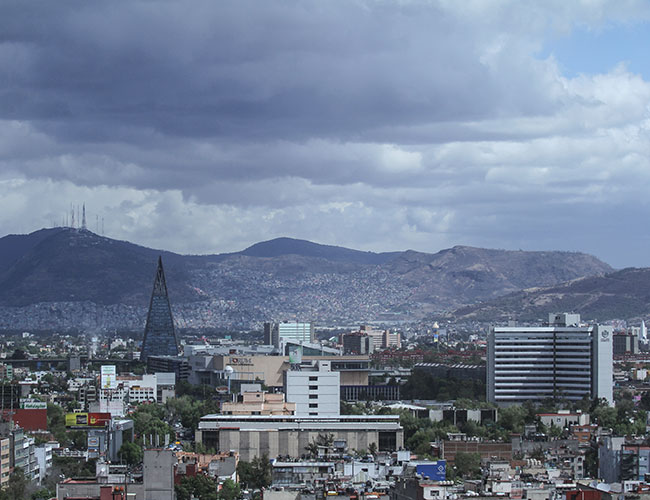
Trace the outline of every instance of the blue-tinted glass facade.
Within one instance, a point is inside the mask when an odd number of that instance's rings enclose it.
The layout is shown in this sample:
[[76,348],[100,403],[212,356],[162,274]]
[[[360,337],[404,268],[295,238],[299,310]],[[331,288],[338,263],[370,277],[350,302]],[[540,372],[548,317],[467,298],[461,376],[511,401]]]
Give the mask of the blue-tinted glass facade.
[[141,357],[144,362],[148,356],[156,356],[163,355],[174,356],[178,355],[178,347],[171,308],[168,295],[162,263],[162,259],[159,256],[158,266],[145,328]]

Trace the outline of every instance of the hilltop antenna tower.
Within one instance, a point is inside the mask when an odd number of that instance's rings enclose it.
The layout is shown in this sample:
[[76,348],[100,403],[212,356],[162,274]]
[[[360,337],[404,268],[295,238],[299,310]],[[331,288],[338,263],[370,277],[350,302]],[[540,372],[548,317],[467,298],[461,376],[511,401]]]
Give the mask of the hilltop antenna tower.
[[86,218],[85,203],[83,204],[82,213],[82,229],[85,230],[87,229],[86,222]]
[[74,228],[75,226],[75,213],[74,206],[75,205],[71,204],[71,227]]

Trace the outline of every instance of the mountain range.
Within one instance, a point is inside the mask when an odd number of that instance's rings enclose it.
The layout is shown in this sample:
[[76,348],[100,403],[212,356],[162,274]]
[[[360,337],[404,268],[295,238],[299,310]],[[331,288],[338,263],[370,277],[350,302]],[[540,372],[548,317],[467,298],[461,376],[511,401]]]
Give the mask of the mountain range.
[[[152,249],[73,228],[51,228],[24,235],[11,235],[0,238],[0,329],[73,329],[90,330],[141,329],[144,322],[158,255],[162,256],[176,321],[181,328],[252,328],[269,319],[313,320],[320,324],[353,324],[369,321],[417,320],[432,314],[442,314],[459,309],[458,317],[480,318],[487,304],[514,304],[518,297],[529,297],[542,287],[560,290],[583,283],[582,287],[618,275],[609,265],[585,253],[552,251],[538,252],[498,250],[459,246],[433,253],[411,251],[373,253],[288,238],[280,238],[256,244],[239,252],[210,255],[184,255]],[[565,310],[560,300],[547,304]],[[536,302],[543,309],[545,298]]]

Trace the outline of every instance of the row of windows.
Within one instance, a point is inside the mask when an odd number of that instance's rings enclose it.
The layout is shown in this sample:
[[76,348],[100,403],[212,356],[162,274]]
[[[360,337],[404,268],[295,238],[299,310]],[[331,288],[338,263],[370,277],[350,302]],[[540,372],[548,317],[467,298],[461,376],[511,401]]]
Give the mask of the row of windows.
[[502,363],[500,362],[494,366],[494,371],[508,372],[515,374],[537,373],[542,372],[553,373],[554,371],[571,373],[576,372],[591,372],[591,365],[583,363],[579,364],[573,363],[566,363],[548,364],[524,362],[520,363]]
[[552,358],[554,356],[566,356],[572,353],[575,353],[584,356],[590,357],[591,351],[573,348],[569,349],[559,349],[555,350],[551,349],[530,349],[528,348],[524,350],[500,350],[495,352],[495,357],[504,357],[527,356],[533,355],[535,356]]

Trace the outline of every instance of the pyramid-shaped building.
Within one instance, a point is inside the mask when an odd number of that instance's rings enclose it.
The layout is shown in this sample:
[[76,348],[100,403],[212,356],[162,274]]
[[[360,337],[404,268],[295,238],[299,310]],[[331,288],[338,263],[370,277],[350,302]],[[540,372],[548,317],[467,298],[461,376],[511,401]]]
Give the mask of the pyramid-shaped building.
[[148,313],[145,329],[141,355],[141,360],[146,362],[148,356],[177,356],[179,352],[172,314],[161,257],[159,257],[157,270]]

